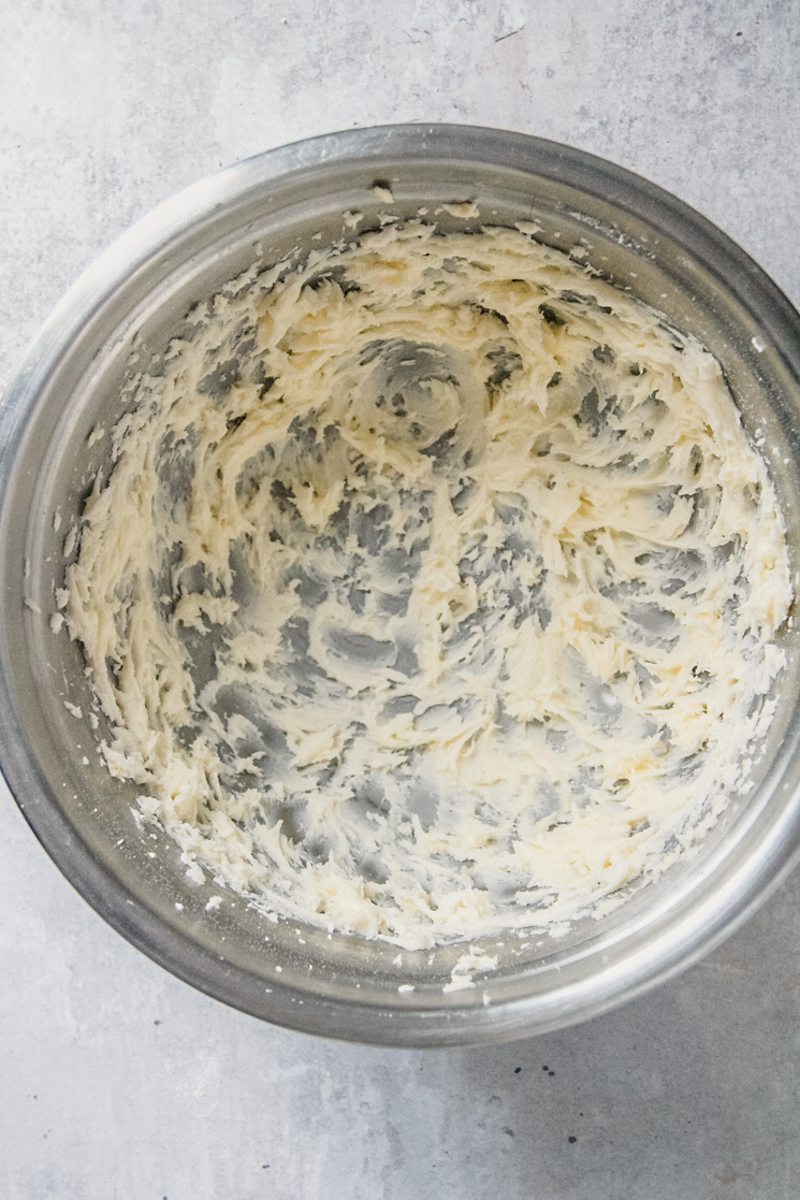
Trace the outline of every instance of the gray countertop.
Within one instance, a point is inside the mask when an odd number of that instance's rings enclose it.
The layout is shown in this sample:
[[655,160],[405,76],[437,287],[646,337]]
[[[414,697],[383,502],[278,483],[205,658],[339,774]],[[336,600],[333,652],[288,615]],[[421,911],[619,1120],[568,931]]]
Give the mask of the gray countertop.
[[[800,872],[749,923],[710,958],[649,996],[581,1027],[496,1049],[414,1052],[348,1047],[274,1029],[211,1001],[165,974],[114,934],[75,894],[42,852],[4,789],[0,793],[0,1196],[5,1200],[236,1200],[316,1198],[567,1200],[796,1200],[800,1186]],[[485,3],[480,0],[283,0],[174,0],[1,2],[3,35],[0,51],[0,385],[5,385],[24,345],[66,286],[99,249],[156,202],[197,177],[269,146],[328,129],[397,120],[452,120],[520,129],[575,144],[637,170],[701,209],[756,257],[796,303],[800,298],[797,207],[800,184],[800,7],[796,0],[590,4],[587,0]]]

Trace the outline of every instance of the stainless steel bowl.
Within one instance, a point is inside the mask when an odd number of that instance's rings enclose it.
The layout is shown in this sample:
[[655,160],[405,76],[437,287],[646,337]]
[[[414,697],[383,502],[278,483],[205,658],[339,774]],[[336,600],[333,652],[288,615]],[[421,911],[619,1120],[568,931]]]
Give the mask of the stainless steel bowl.
[[274,926],[235,896],[210,913],[204,908],[216,887],[191,885],[168,837],[142,835],[133,818],[136,788],[111,779],[88,751],[92,732],[67,712],[63,699],[79,703],[87,688],[79,648],[49,630],[54,586],[61,580],[63,533],[107,447],[104,439],[89,447],[88,431],[113,423],[133,351],[143,360],[163,348],[190,306],[254,261],[271,262],[289,251],[343,235],[343,212],[356,208],[375,218],[384,204],[372,191],[374,181],[390,182],[398,214],[452,200],[478,199],[482,215],[500,223],[535,219],[547,241],[564,249],[581,242],[591,263],[703,341],[721,360],[750,433],[761,432],[785,515],[794,570],[800,562],[800,317],[763,272],[721,232],[677,200],[626,171],[579,151],[518,134],[469,127],[412,125],[343,132],[278,149],[232,167],[162,205],[106,251],[68,293],[36,339],[0,410],[0,578],[5,613],[0,632],[0,752],[3,773],[34,832],[72,884],[117,930],[168,970],[221,1000],[279,1024],[348,1039],[403,1045],[479,1043],[547,1030],[597,1014],[674,973],[720,942],[788,872],[800,845],[800,659],[797,630],[790,626],[777,715],[749,794],[731,796],[727,811],[695,857],[675,865],[658,883],[643,888],[603,922],[584,921],[563,939],[480,945],[499,957],[497,970],[470,990],[441,991],[464,945],[401,955],[392,947],[283,920]]

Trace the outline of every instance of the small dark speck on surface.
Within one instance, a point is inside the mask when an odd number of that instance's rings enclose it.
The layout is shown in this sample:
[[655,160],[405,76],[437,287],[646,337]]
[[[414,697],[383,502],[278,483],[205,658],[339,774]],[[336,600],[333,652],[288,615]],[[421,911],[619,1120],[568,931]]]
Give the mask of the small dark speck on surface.
[[518,1066],[514,1068],[514,1072],[517,1076],[518,1075],[520,1074],[522,1070],[521,1066]]
[[155,1019],[153,1022],[154,1026],[160,1026],[162,1023],[160,1019]]
[[549,1069],[548,1074],[550,1077],[554,1077],[555,1076],[555,1072],[554,1070],[550,1070]]
[[270,1164],[262,1164],[262,1170],[265,1170],[270,1168]]
[[569,1144],[575,1144],[577,1141],[577,1137],[573,1135],[570,1135],[567,1140]]
[[502,1132],[508,1136],[508,1137],[513,1138],[515,1137],[514,1130],[507,1126],[503,1128]]

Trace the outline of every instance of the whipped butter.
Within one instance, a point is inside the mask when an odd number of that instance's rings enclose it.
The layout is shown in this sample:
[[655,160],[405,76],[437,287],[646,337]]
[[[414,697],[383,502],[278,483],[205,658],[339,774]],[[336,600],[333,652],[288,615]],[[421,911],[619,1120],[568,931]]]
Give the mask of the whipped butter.
[[206,873],[269,910],[413,947],[509,930],[545,929],[604,911],[701,839],[733,791],[747,786],[747,753],[772,717],[770,690],[783,658],[774,640],[791,600],[787,553],[776,497],[763,461],[748,441],[716,359],[653,312],[520,228],[444,234],[413,221],[239,280],[193,311],[159,371],[139,376],[133,402],[111,433],[111,465],[99,474],[81,516],[64,592],[66,627],[83,648],[96,701],[110,730],[101,751],[111,774],[136,783],[143,811],[170,831],[197,880]]

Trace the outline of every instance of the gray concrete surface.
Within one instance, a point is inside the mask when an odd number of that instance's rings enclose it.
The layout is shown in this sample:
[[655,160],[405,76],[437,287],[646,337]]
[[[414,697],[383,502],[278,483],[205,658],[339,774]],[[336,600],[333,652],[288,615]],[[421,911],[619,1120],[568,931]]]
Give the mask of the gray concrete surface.
[[[4,790],[0,798],[0,1192],[1,1200],[244,1200],[490,1198],[521,1200],[794,1200],[800,1193],[800,873],[795,875],[754,919],[708,960],[647,998],[580,1028],[495,1050],[413,1053],[346,1047],[272,1029],[194,993],[137,954],[85,906],[44,856]],[[800,189],[800,6],[792,0],[591,4],[586,0],[486,3],[481,0],[294,0],[27,1],[0,1],[0,385],[58,295],[100,248],[154,203],[195,178],[270,145],[331,128],[402,119],[448,119],[512,127],[571,142],[632,167],[682,196],[727,229],[800,301],[797,199]]]

